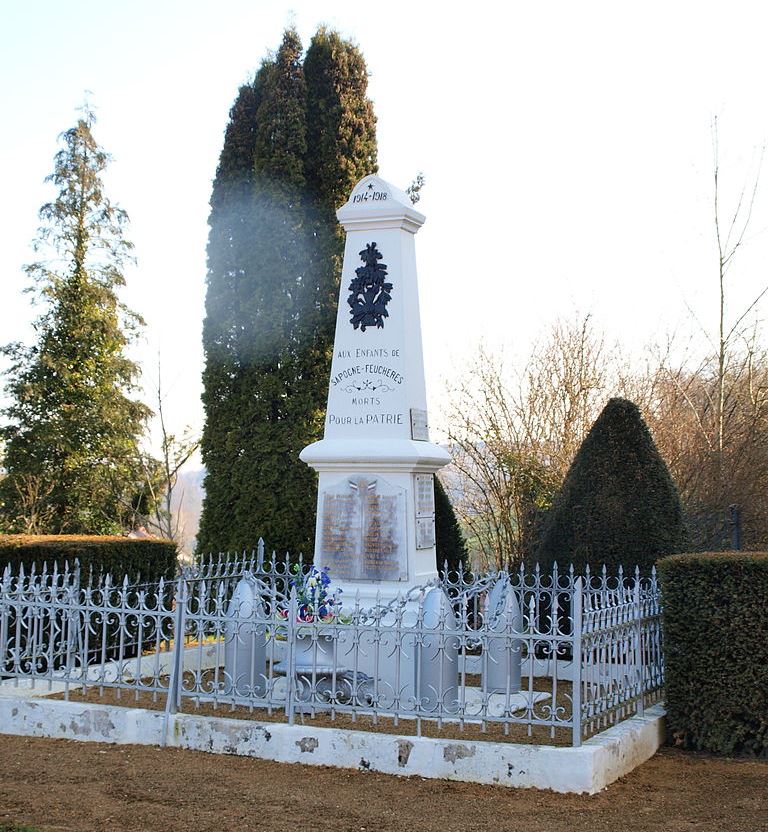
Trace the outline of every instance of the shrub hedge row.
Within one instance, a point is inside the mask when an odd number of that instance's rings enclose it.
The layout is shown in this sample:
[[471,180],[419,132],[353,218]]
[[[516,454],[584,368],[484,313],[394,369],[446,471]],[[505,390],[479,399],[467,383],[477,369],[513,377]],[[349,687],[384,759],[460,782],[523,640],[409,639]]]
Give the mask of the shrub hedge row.
[[177,548],[173,541],[158,539],[134,539],[116,536],[52,535],[48,536],[20,535],[0,535],[0,574],[9,562],[15,572],[22,563],[28,570],[34,561],[39,571],[45,561],[51,569],[54,561],[62,568],[66,560],[73,567],[75,559],[79,560],[82,575],[86,576],[92,567],[94,574],[111,573],[115,579],[121,579],[127,573],[132,581],[139,575],[142,582],[154,582],[163,577],[168,578],[173,577],[176,568]]
[[662,559],[657,565],[662,590],[668,736],[673,742],[688,748],[724,754],[749,754],[768,758],[768,553],[721,552],[676,555]]

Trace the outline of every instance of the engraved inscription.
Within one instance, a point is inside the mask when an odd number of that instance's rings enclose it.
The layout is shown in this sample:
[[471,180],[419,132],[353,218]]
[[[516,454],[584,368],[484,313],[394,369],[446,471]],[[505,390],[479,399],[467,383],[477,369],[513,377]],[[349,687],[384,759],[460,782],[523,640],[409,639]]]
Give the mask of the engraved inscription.
[[[323,516],[321,545],[324,553],[333,553],[333,574],[340,579],[352,579],[359,548],[362,525],[362,518],[357,494],[341,494],[325,493],[323,497]],[[324,559],[324,565],[331,565]]]
[[414,478],[415,484],[414,494],[415,498],[416,549],[427,549],[435,546],[435,513],[434,482],[433,475],[416,474]]
[[370,490],[367,495],[364,515],[366,520],[363,539],[364,574],[368,579],[381,580],[399,580],[398,544],[396,537],[398,528],[397,519],[398,496],[381,496]]
[[415,492],[416,516],[426,516],[433,515],[435,510],[433,474],[417,474],[415,477]]
[[345,480],[323,492],[322,511],[322,525],[320,539],[322,565],[328,568],[333,578],[343,580],[407,580],[407,559],[405,547],[405,491],[380,479],[358,477]]
[[366,192],[355,194],[353,198],[353,204],[369,202],[386,201],[388,197],[387,192],[373,191]]
[[373,182],[369,182],[366,190],[353,194],[352,199],[353,204],[362,203],[385,201],[387,200],[389,195],[386,191],[381,191],[377,190]]
[[436,541],[435,536],[435,521],[434,516],[428,517],[421,517],[416,519],[416,545],[417,549],[427,549],[435,546]]
[[429,441],[429,437],[427,417],[427,411],[422,409],[411,408],[410,412],[411,426],[411,436],[413,440],[425,441]]

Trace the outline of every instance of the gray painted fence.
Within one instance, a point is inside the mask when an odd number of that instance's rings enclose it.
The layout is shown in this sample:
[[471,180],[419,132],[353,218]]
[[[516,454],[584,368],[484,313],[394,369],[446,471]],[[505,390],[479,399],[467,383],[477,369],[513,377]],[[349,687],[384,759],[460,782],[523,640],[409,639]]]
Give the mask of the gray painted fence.
[[253,556],[211,559],[186,569],[175,581],[143,586],[105,576],[83,580],[77,566],[14,572],[8,566],[0,579],[0,684],[61,692],[68,698],[76,692],[113,689],[128,704],[143,693],[164,704],[168,713],[207,703],[217,707],[245,707],[255,715],[283,713],[288,722],[318,714],[398,722],[412,720],[419,735],[426,719],[438,727],[499,724],[507,734],[513,726],[544,729],[551,738],[566,731],[572,745],[658,701],[663,683],[659,590],[655,575],[559,572],[546,575],[537,570],[479,575],[446,575],[431,584],[411,588],[397,599],[363,609],[358,599],[345,599],[342,616],[328,621],[305,620],[288,559],[265,558],[262,545]]

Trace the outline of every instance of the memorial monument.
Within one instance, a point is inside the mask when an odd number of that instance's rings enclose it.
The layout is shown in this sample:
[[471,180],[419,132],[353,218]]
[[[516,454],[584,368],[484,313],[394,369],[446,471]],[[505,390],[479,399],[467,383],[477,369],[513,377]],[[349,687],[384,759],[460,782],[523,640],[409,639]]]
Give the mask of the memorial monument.
[[433,474],[450,461],[448,451],[429,441],[414,238],[426,217],[414,209],[406,194],[373,174],[361,180],[336,215],[346,231],[346,236],[324,438],[302,450],[301,459],[319,472],[315,557],[315,565],[328,568],[334,584],[343,587],[350,603],[357,590],[364,605],[380,594],[383,602],[436,576]]

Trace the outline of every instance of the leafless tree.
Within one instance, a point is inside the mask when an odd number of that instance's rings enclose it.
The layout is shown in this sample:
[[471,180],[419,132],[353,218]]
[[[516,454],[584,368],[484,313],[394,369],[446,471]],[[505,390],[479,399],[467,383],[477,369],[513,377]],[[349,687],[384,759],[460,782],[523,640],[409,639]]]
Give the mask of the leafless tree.
[[[667,358],[653,374],[654,395],[646,398],[642,406],[644,414],[679,489],[688,521],[692,545],[696,548],[721,547],[724,543],[724,523],[728,505],[735,504],[742,506],[750,547],[761,547],[768,543],[768,498],[765,487],[768,476],[768,356],[760,343],[758,331],[754,331],[739,343],[734,343],[721,372],[718,354],[714,352],[700,361],[674,363]],[[719,406],[722,400],[722,418]]]
[[518,378],[516,400],[517,419],[523,424],[527,443],[538,447],[556,485],[561,483],[579,446],[616,383],[618,353],[615,349],[610,357],[605,349],[604,336],[595,330],[590,314],[580,319],[556,322],[542,343],[535,344],[526,368]]
[[159,460],[145,453],[141,454],[145,478],[145,488],[149,498],[148,503],[152,511],[141,516],[141,521],[149,531],[162,537],[181,543],[185,535],[179,512],[175,510],[175,503],[183,502],[183,494],[175,495],[180,471],[197,450],[200,443],[199,434],[187,426],[179,435],[170,431],[167,424],[165,412],[165,396],[162,385],[161,361],[158,356],[156,394],[156,412],[161,438],[161,456]]
[[55,483],[45,481],[42,477],[31,474],[26,474],[17,478],[15,485],[19,498],[19,504],[21,511],[19,518],[26,534],[43,534],[49,526],[54,514],[54,507],[49,504],[47,499],[54,490]]
[[609,395],[622,395],[639,405],[678,486],[695,548],[723,545],[725,511],[731,503],[741,504],[749,547],[768,547],[768,362],[768,355],[755,311],[768,291],[768,282],[736,313],[730,313],[734,262],[747,242],[758,192],[761,156],[754,175],[746,179],[730,215],[724,211],[716,120],[713,124],[714,177],[713,221],[716,250],[717,326],[709,332],[690,311],[710,348],[702,351],[691,344],[681,353],[680,336],[646,352],[644,364],[624,362],[616,349],[607,349],[589,317],[555,325],[520,371],[506,373],[501,357],[481,348],[468,370],[450,390],[446,422],[454,458],[448,481],[472,549],[483,565],[504,569],[530,553],[535,543],[534,518],[548,505],[565,476],[576,451]]
[[[714,227],[718,253],[719,314],[717,352],[717,389],[714,445],[718,460],[718,465],[721,481],[724,477],[725,427],[727,402],[726,389],[734,342],[743,337],[742,326],[747,318],[768,291],[768,283],[735,318],[731,323],[726,319],[726,280],[735,256],[744,243],[751,221],[760,178],[760,164],[751,183],[745,181],[736,206],[725,229],[720,217],[720,176],[718,126],[716,117],[713,121],[714,188],[713,211]],[[751,366],[749,358],[746,365]],[[748,347],[747,354],[752,352]]]
[[768,542],[768,507],[764,497],[767,466],[765,448],[768,441],[768,360],[755,312],[768,291],[766,282],[738,312],[729,315],[729,291],[738,254],[747,242],[758,191],[763,151],[760,155],[755,174],[746,178],[731,213],[724,218],[717,118],[712,125],[713,161],[713,229],[716,246],[716,291],[717,325],[714,333],[702,325],[692,308],[691,314],[710,348],[703,356],[697,352],[692,360],[674,359],[675,351],[668,348],[655,373],[655,393],[644,410],[678,486],[691,521],[695,546],[717,545],[727,507],[734,502],[743,505],[751,530],[752,545]]
[[478,565],[505,570],[533,552],[537,516],[548,507],[587,431],[607,396],[613,376],[601,336],[595,334],[589,315],[578,321],[557,322],[544,340],[535,346],[522,371],[506,373],[502,359],[483,347],[450,391],[446,415],[447,431],[454,459],[447,478],[459,515],[469,534],[469,544]]

